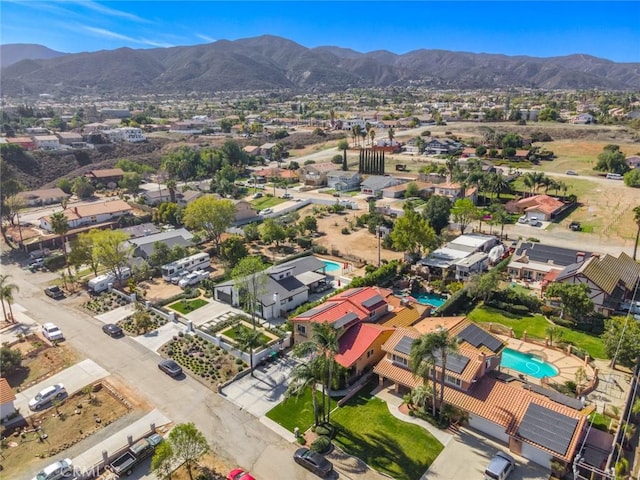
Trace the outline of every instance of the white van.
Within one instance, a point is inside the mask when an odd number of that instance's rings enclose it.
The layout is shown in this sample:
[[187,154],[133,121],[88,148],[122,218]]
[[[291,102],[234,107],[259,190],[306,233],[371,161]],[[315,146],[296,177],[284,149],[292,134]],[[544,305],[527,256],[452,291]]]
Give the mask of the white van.
[[515,460],[509,455],[500,451],[492,458],[484,473],[484,480],[505,480],[515,468]]
[[608,173],[606,176],[607,179],[622,180],[623,180],[623,176],[621,174],[613,173]]

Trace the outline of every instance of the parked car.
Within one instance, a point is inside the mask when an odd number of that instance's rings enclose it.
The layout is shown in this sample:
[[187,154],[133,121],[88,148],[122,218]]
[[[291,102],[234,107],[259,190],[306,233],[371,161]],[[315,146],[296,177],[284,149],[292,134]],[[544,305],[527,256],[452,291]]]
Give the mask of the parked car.
[[161,435],[154,433],[148,437],[141,439],[132,445],[121,455],[111,462],[107,468],[118,476],[117,478],[121,478],[125,475],[129,476],[134,468],[144,460],[153,454],[156,447],[164,440]]
[[57,286],[52,286],[44,288],[44,291],[47,296],[54,299],[59,299],[64,298],[64,292]]
[[122,328],[115,324],[106,324],[102,326],[102,331],[108,335],[113,338],[117,338],[123,336],[123,332]]
[[203,270],[196,270],[196,271],[189,273],[180,279],[178,283],[178,287],[184,288],[195,285],[204,279],[209,278],[209,273]]
[[45,259],[41,257],[34,260],[29,263],[29,268],[32,269],[36,269],[44,267]]
[[292,199],[293,197],[293,195],[289,193],[286,193],[282,195],[282,198],[285,199]]
[[505,480],[515,468],[515,461],[511,456],[503,452],[498,452],[491,460],[484,473],[485,480]]
[[29,408],[34,411],[43,408],[53,400],[56,399],[60,400],[68,395],[63,384],[56,384],[45,388],[35,395],[35,397],[28,402]]
[[238,468],[233,470],[227,475],[227,480],[257,480],[252,475],[242,469]]
[[183,271],[176,274],[170,278],[170,282],[175,285],[179,285],[178,284],[182,278],[183,278],[190,273],[186,271]]
[[573,231],[581,231],[581,223],[576,221],[573,221],[569,224],[569,228]]
[[321,477],[327,476],[333,469],[333,464],[322,455],[305,447],[303,447],[296,450],[294,454],[294,461],[305,468],[311,471],[315,474]]
[[526,215],[522,215],[522,216],[518,218],[518,223],[522,224],[526,224],[528,221],[528,219]]
[[159,362],[158,366],[160,370],[161,370],[171,377],[176,377],[182,373],[182,369],[180,365],[175,361],[170,359],[166,359]]
[[260,215],[265,215],[273,213],[273,209],[271,208],[267,208],[260,211]]
[[578,174],[578,173],[572,170],[568,170],[564,173],[567,175],[577,176]]
[[260,192],[255,192],[252,197],[253,199],[257,199],[262,197],[264,195]]
[[46,467],[35,476],[32,480],[57,480],[65,478],[70,478],[73,470],[72,461],[67,458],[56,462]]
[[45,323],[42,327],[42,335],[50,341],[56,341],[63,340],[64,336],[62,332],[55,324],[51,323]]

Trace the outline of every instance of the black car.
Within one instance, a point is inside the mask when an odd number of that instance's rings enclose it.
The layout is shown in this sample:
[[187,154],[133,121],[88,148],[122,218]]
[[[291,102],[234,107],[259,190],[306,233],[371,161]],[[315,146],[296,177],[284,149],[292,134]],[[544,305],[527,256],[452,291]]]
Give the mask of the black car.
[[574,221],[569,224],[569,228],[573,231],[579,231],[581,230],[581,226],[580,222],[579,222]]
[[166,373],[168,375],[172,377],[176,377],[182,373],[182,369],[180,365],[175,362],[176,361],[169,359],[160,361],[158,365],[159,369]]
[[323,477],[327,476],[333,469],[333,464],[322,455],[305,447],[303,447],[296,450],[294,454],[294,461],[305,468],[311,471],[318,476]]
[[113,324],[106,324],[102,326],[102,331],[108,335],[113,338],[115,338],[123,336],[123,332],[122,328],[117,325]]
[[45,294],[51,298],[55,299],[59,299],[64,298],[64,292],[57,286],[51,286],[44,289]]

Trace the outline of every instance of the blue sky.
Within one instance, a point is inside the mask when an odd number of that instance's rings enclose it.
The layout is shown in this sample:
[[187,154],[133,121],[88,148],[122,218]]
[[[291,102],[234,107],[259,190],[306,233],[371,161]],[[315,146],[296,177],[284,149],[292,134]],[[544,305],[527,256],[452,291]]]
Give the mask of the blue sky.
[[623,62],[640,62],[640,2],[548,1],[531,2],[509,1],[486,2],[478,1],[424,1],[392,2],[388,1],[322,2],[304,1],[260,2],[168,1],[137,0],[131,1],[58,0],[53,1],[21,0],[0,0],[0,43],[38,43],[59,51],[74,53],[123,47],[146,48],[201,44],[223,39],[232,40],[267,34],[285,37],[307,47],[335,45],[363,52],[382,49],[400,53],[422,48],[546,57],[581,53]]

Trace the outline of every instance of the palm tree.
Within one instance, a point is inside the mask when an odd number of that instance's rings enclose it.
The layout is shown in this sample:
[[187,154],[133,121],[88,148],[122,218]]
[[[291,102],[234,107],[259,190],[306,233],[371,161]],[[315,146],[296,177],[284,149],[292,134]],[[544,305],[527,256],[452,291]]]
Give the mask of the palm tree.
[[69,225],[68,220],[64,212],[54,212],[50,218],[51,227],[55,234],[59,235],[62,241],[62,245],[63,255],[65,259],[65,264],[67,264],[67,258],[68,256],[66,246],[66,235],[69,230]]
[[171,203],[176,203],[176,194],[177,182],[173,179],[169,179],[166,183],[167,188],[169,192],[170,198]]
[[411,348],[409,362],[410,369],[414,375],[423,379],[424,384],[431,392],[433,396],[432,401],[432,414],[435,418],[435,410],[436,406],[435,397],[436,392],[434,388],[429,388],[429,379],[432,378],[435,386],[434,367],[436,362],[435,349],[432,344],[432,337],[428,334],[420,337],[412,343]]
[[388,136],[390,144],[393,144],[393,140],[395,137],[395,131],[393,127],[389,127],[388,132]]
[[238,348],[243,351],[249,349],[250,365],[250,375],[254,378],[254,371],[253,352],[256,347],[262,346],[262,343],[260,339],[261,334],[257,329],[242,328],[238,334],[236,338],[238,344]]
[[440,395],[439,402],[440,418],[443,419],[444,393],[444,389],[446,378],[446,363],[448,355],[454,353],[458,350],[458,345],[457,338],[453,336],[449,336],[449,332],[445,329],[441,329],[434,333],[428,334],[432,336],[430,343],[436,352],[438,352],[440,356],[440,365],[441,369],[440,382]]
[[496,175],[493,178],[492,188],[493,192],[497,194],[497,199],[500,199],[501,194],[511,191],[511,185],[503,175]]
[[633,210],[634,216],[634,221],[638,227],[635,240],[633,255],[633,259],[636,260],[638,241],[640,237],[640,206],[636,206]]
[[319,376],[320,369],[316,358],[308,362],[298,364],[294,368],[292,372],[290,383],[285,393],[285,398],[302,395],[307,388],[310,388],[312,400],[314,416],[314,423],[317,427],[319,423],[319,413],[316,386],[319,380]]
[[[10,278],[10,275],[0,275],[0,301],[2,305],[5,320],[9,321],[12,323],[16,323],[12,312],[12,308],[11,304],[13,303],[14,299],[13,293],[19,291],[19,287],[15,284],[7,283],[8,278]],[[7,302],[9,309],[9,318],[7,317],[6,312],[4,305],[5,300]]]
[[376,134],[375,128],[371,128],[368,133],[370,138],[371,146],[373,146],[374,142],[374,141]]

